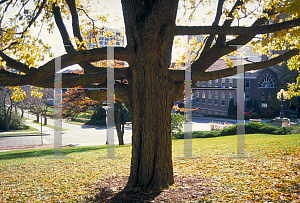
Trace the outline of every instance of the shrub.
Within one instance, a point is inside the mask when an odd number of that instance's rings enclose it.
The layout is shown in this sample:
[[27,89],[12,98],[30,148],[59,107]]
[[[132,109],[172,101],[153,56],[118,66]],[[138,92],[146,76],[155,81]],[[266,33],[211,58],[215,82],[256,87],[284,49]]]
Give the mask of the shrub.
[[[29,126],[26,126],[23,122],[22,118],[14,112],[12,112],[11,120],[9,128],[11,130],[20,130],[29,129]],[[5,130],[5,120],[3,111],[0,111],[0,130]]]
[[176,135],[174,134],[180,134],[182,133],[182,129],[184,120],[184,116],[180,114],[176,113],[172,113],[171,116],[171,135],[174,136]]
[[219,132],[219,136],[220,136],[235,135],[237,130],[236,127],[237,126],[231,126],[227,128],[225,128]]
[[92,119],[94,120],[90,120],[84,124],[93,125],[106,125],[106,121],[104,120],[96,120]]
[[[298,132],[297,129],[299,129],[299,126],[293,127],[287,127],[281,128],[283,127],[274,126],[268,123],[249,122],[251,123],[249,123],[245,124],[245,134],[253,134],[257,133],[268,134],[280,135],[285,134],[290,134]],[[220,131],[210,130],[212,131],[193,131],[192,133],[192,137],[195,138],[201,138],[216,137],[221,136],[236,135],[237,132],[236,125],[235,126],[231,126]],[[175,133],[172,137],[176,139],[182,139],[184,138],[184,134],[185,133],[181,132],[179,133]]]

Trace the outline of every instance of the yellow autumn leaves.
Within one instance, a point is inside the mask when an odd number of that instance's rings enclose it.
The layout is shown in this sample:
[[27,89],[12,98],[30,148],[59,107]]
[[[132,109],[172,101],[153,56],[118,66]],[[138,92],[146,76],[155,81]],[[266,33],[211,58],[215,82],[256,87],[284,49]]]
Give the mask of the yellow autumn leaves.
[[[13,86],[9,86],[5,87],[8,88],[12,91],[12,95],[11,98],[15,101],[23,101],[26,96],[27,98],[27,95],[25,91],[19,86],[11,87]],[[32,88],[30,95],[31,94],[32,97],[42,98],[43,94],[43,92],[38,90],[42,90],[42,88],[33,87],[32,85],[33,90]]]
[[[246,135],[246,155],[250,159],[232,159],[235,155],[235,136],[231,136],[200,139],[193,139],[193,159],[178,159],[174,157],[181,157],[183,153],[184,140],[174,140],[172,144],[173,148],[173,156],[174,176],[188,177],[193,176],[212,180],[212,194],[206,197],[205,202],[300,202],[300,170],[299,166],[300,156],[300,143],[299,134],[296,135]],[[122,159],[98,159],[106,156],[106,149],[93,150],[84,152],[68,154],[69,159],[48,159],[44,157],[21,158],[4,160],[0,160],[0,202],[84,202],[85,196],[90,196],[96,193],[94,189],[96,183],[109,177],[129,176],[130,169],[131,147],[115,147],[116,157],[122,157]],[[187,181],[187,189],[189,184]]]

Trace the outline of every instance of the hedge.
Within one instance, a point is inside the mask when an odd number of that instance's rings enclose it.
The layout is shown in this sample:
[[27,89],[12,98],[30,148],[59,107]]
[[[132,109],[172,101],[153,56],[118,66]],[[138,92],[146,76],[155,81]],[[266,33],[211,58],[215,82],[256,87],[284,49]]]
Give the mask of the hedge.
[[[268,134],[280,135],[287,134],[292,134],[295,130],[299,128],[299,126],[291,127],[281,127],[270,125],[272,124],[264,123],[251,122],[246,124],[245,125],[245,134],[253,134],[257,133]],[[224,129],[220,131],[210,130],[212,131],[193,131],[192,134],[192,138],[201,138],[216,137],[221,136],[236,135],[236,125]],[[184,134],[182,133],[178,133],[171,136],[175,139],[182,139],[184,138]]]

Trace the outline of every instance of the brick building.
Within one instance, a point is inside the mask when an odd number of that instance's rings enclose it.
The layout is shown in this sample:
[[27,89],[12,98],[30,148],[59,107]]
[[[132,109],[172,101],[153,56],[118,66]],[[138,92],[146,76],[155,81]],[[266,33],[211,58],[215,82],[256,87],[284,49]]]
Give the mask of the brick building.
[[[234,102],[236,102],[237,89],[237,79],[236,75],[234,76],[226,77],[208,81],[199,81],[197,85],[198,85],[199,89],[192,94],[192,108],[198,108],[198,110],[193,111],[193,116],[214,115],[222,115],[227,116],[228,108],[230,99],[233,98]],[[281,68],[278,66],[272,66],[267,68],[256,71],[249,71],[245,73],[244,87],[245,95],[245,101],[251,100],[254,102],[256,99],[258,102],[260,107],[267,107],[269,99],[272,97],[272,93],[276,92],[276,85],[281,75]],[[226,64],[224,60],[220,59],[209,68],[208,71],[212,71],[227,68]]]

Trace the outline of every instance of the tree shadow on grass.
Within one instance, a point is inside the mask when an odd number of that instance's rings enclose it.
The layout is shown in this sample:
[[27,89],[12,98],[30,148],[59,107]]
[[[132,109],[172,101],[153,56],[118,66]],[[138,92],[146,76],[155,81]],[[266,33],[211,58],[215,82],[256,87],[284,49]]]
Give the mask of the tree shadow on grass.
[[172,202],[199,201],[204,200],[208,195],[212,194],[212,192],[217,190],[213,185],[218,183],[212,180],[197,176],[192,176],[186,177],[178,176],[174,178],[175,184],[169,188],[164,190],[158,191],[142,191],[138,188],[134,188],[128,191],[124,191],[123,189],[128,181],[128,177],[111,177],[96,183],[91,190],[92,192],[92,196],[86,197],[86,201],[89,202],[130,203],[143,202],[153,202],[157,203],[164,202]]
[[146,193],[148,192],[143,192],[138,189],[134,189],[130,191],[125,191],[127,192],[122,191],[115,193],[112,189],[105,187],[106,188],[101,188],[94,197],[94,199],[86,200],[89,202],[98,202],[117,203],[126,203],[145,202],[149,202],[155,199],[161,192],[161,191],[152,192]]

